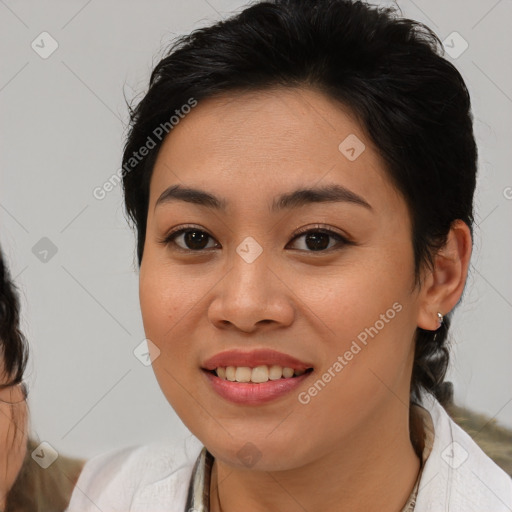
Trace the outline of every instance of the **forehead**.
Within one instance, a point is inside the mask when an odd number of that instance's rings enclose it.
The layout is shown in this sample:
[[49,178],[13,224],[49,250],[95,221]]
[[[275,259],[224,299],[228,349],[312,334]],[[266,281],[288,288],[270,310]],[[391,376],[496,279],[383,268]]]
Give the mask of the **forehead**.
[[396,201],[397,193],[391,183],[378,152],[348,108],[312,89],[275,88],[257,92],[228,94],[203,100],[173,128],[162,144],[152,175],[150,201],[154,204],[157,195],[173,183],[200,186],[222,197],[228,197],[230,191],[237,192],[236,196],[247,200],[259,190],[266,195],[273,195],[295,187],[338,183],[371,200],[386,203],[385,199]]

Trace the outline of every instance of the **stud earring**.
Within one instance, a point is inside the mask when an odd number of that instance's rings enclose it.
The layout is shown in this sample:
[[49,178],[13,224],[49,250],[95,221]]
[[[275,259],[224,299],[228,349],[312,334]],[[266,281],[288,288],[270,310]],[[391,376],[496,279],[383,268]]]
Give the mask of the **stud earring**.
[[443,322],[443,315],[439,312],[437,312],[438,321],[439,323],[438,328],[441,327],[441,326]]

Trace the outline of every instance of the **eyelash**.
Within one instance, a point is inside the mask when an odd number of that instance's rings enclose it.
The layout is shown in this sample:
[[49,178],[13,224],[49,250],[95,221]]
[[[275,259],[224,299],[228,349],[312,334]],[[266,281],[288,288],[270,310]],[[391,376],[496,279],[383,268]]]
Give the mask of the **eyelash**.
[[[318,224],[311,227],[303,228],[297,231],[292,237],[291,243],[301,236],[312,233],[322,233],[336,239],[338,243],[334,246],[327,249],[316,251],[297,249],[298,251],[311,253],[314,254],[330,253],[332,251],[339,250],[346,245],[354,245],[354,243],[349,240],[344,236],[322,225]],[[172,231],[159,241],[162,245],[167,246],[174,245],[173,250],[188,253],[195,253],[200,254],[213,249],[211,248],[195,250],[191,249],[185,249],[176,244],[175,239],[179,236],[189,231],[197,231],[206,234],[210,239],[216,240],[208,232],[194,225],[186,225]]]

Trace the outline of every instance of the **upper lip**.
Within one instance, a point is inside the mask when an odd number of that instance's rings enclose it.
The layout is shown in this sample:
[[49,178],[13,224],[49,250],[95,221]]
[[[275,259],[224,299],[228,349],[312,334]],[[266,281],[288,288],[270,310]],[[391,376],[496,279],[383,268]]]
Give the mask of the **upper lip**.
[[292,368],[296,370],[306,370],[313,366],[296,358],[286,354],[269,349],[260,349],[248,351],[239,349],[221,352],[208,359],[203,363],[202,367],[207,370],[215,370],[215,368],[232,366],[239,367],[253,367],[265,365],[270,366],[275,365]]

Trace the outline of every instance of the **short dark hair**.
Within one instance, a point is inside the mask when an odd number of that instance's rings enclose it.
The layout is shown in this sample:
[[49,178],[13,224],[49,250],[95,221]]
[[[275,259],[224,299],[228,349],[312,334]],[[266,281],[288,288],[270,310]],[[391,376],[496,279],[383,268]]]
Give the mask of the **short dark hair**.
[[9,379],[8,383],[1,384],[16,384],[22,381],[26,366],[28,357],[28,349],[25,337],[20,329],[20,324],[19,301],[17,291],[14,284],[11,279],[4,257],[0,248],[0,358],[4,371]]
[[[404,197],[411,215],[416,284],[420,284],[420,270],[426,265],[432,267],[434,253],[445,244],[452,223],[457,219],[464,221],[473,232],[473,196],[476,183],[477,149],[474,137],[469,92],[459,71],[442,56],[442,44],[436,34],[420,22],[398,17],[394,7],[375,7],[359,1],[341,0],[275,0],[255,3],[233,17],[179,38],[152,72],[148,92],[135,108],[130,108],[130,128],[123,154],[123,181],[126,210],[137,231],[137,253],[139,266],[143,255],[149,199],[149,183],[162,138],[147,156],[134,163],[133,157],[158,127],[169,121],[170,116],[192,97],[197,101],[220,94],[262,90],[277,87],[310,87],[337,101],[353,113],[378,151],[392,182]],[[448,313],[442,326],[435,332],[417,328],[415,359],[411,385],[411,399],[419,398],[420,388],[428,390],[445,402],[443,382],[450,357],[445,343],[451,318]]]

